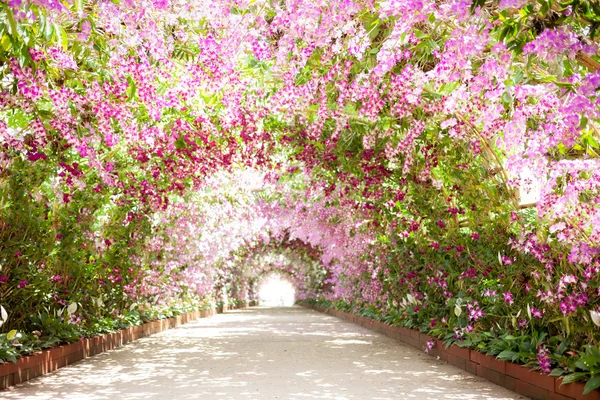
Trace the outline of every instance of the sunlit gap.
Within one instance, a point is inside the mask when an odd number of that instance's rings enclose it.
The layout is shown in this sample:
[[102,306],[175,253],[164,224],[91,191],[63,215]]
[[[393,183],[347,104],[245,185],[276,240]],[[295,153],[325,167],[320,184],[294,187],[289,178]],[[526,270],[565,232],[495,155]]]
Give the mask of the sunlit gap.
[[295,302],[295,289],[292,283],[285,277],[278,273],[273,273],[264,279],[259,288],[259,303],[264,306],[281,307],[287,307],[292,306]]

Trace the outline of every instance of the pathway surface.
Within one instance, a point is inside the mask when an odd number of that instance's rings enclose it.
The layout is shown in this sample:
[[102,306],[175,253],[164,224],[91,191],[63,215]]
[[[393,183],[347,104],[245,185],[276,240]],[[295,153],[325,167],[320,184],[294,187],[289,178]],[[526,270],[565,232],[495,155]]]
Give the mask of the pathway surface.
[[351,323],[304,308],[256,308],[234,311],[207,319],[203,319],[142,339],[116,350],[95,356],[0,393],[0,399],[53,399],[85,400],[154,399],[182,400],[203,399],[227,400],[264,399],[346,399],[359,400],[410,399],[513,400],[525,398],[436,359],[414,348]]

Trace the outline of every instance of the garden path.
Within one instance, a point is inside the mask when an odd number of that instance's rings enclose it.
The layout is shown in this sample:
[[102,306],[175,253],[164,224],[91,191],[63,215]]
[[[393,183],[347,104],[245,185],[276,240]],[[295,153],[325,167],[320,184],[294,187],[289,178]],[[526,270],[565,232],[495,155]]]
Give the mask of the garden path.
[[256,308],[234,311],[207,319],[203,319],[142,339],[116,350],[87,359],[1,393],[1,399],[37,400],[44,399],[95,400],[106,399],[167,399],[178,400],[207,399],[237,400],[250,399],[351,399],[355,400],[412,399],[510,400],[525,398],[432,357],[414,348],[356,325],[300,307],[276,308]]

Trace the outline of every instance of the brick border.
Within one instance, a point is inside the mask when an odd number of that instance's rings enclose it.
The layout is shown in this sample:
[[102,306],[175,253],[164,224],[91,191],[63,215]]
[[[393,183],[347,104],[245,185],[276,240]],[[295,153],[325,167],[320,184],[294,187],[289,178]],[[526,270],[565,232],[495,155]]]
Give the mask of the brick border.
[[[120,347],[129,342],[161,332],[198,319],[211,317],[222,311],[213,308],[182,314],[171,318],[153,321],[123,329],[117,332],[89,338],[83,338],[79,341],[49,349],[19,358],[16,363],[6,362],[0,365],[0,391],[16,384],[24,382],[94,355]],[[246,308],[242,306],[238,308]]]
[[424,351],[427,342],[432,340],[435,344],[429,354],[437,357],[472,374],[483,378],[508,389],[536,400],[600,400],[600,391],[596,390],[584,396],[583,392],[584,384],[579,382],[561,385],[561,378],[556,378],[517,364],[500,360],[495,357],[471,349],[450,345],[447,349],[443,342],[419,331],[398,326],[393,326],[374,320],[343,311],[302,302],[297,303],[302,306],[357,324],[413,346]]

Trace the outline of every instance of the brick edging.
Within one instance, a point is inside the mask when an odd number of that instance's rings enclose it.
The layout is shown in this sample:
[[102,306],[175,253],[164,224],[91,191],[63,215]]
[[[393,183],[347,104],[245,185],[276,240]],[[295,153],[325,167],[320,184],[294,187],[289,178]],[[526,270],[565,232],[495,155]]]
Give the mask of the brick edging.
[[16,363],[6,362],[0,365],[0,389],[5,389],[13,385],[27,381],[83,359],[109,350],[115,349],[134,340],[167,330],[200,318],[206,318],[217,314],[217,309],[205,309],[183,314],[167,319],[158,320],[127,328],[114,333],[88,338],[83,338],[79,341],[49,349],[19,358]]
[[431,341],[435,343],[429,354],[437,357],[472,374],[479,376],[503,387],[536,400],[600,400],[600,391],[596,390],[584,396],[583,392],[584,384],[579,382],[561,385],[561,378],[556,378],[517,364],[500,360],[495,357],[470,349],[451,345],[447,348],[442,341],[416,330],[391,325],[343,311],[302,302],[298,302],[299,305],[357,324],[418,348],[424,350],[427,342]]

